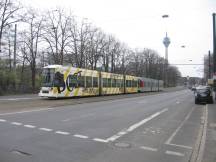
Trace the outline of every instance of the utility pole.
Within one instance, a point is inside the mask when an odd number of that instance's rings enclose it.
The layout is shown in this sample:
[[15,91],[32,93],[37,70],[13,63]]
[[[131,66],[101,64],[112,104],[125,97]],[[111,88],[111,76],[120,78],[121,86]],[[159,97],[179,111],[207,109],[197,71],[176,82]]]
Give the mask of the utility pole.
[[17,30],[17,24],[15,24],[15,28],[14,39],[14,60],[13,65],[15,72],[16,70],[16,44],[17,40],[16,42]]
[[13,63],[14,73],[14,86],[16,92],[16,44],[17,40],[16,42],[17,36],[17,24],[15,24],[15,28],[14,37],[14,59]]
[[209,70],[208,74],[208,78],[211,79],[211,56],[210,51],[209,49],[208,56],[208,70]]
[[213,13],[213,70],[215,76],[216,73],[216,13]]
[[216,78],[215,80],[216,74],[216,23],[215,25],[216,21],[216,13],[213,13],[213,78],[214,80],[213,81],[214,85],[213,83],[213,88],[215,92],[215,100],[216,98]]

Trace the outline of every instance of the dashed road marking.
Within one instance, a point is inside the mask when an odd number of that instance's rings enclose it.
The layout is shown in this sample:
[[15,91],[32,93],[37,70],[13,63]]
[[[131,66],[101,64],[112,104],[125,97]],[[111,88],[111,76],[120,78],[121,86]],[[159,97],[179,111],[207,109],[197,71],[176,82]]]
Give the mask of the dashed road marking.
[[57,131],[54,133],[64,135],[69,135],[71,133],[67,132],[61,131]]
[[180,104],[180,101],[177,101],[176,104]]
[[191,146],[181,145],[169,143],[168,145],[167,143],[167,145],[179,147],[189,149],[191,150],[193,148]]
[[12,125],[17,125],[18,126],[22,125],[22,123],[16,122],[11,122]]
[[31,125],[24,125],[24,127],[29,128],[35,128],[37,126]]
[[39,130],[41,130],[49,132],[54,131],[52,129],[46,128],[39,128]]
[[24,100],[28,100],[39,99],[35,97],[36,98],[10,98],[0,99],[0,101],[15,101]]
[[2,119],[0,119],[0,122],[6,122],[6,120]]
[[76,135],[72,135],[75,137],[85,139],[90,138],[87,136],[82,135],[78,134],[74,134]]
[[105,143],[108,143],[108,141],[103,139],[98,138],[94,138],[93,141]]
[[150,147],[142,146],[139,148],[142,149],[150,151],[155,151],[153,152],[159,151],[157,150],[159,149]]
[[55,108],[37,108],[36,110],[24,111],[14,112],[10,113],[6,113],[0,114],[0,116],[8,115],[21,114],[25,113],[38,112],[43,111],[52,110]]
[[181,156],[181,157],[185,156],[183,153],[171,151],[167,150],[165,153],[169,155]]

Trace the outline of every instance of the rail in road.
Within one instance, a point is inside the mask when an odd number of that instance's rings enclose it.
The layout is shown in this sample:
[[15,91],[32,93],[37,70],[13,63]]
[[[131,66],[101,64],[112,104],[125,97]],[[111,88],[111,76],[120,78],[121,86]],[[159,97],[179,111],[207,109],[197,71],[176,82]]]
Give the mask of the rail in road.
[[72,105],[86,103],[102,101],[108,100],[112,100],[124,98],[128,98],[135,97],[151,95],[170,92],[177,91],[184,89],[184,87],[175,87],[173,88],[167,88],[163,91],[157,92],[137,93],[133,94],[119,95],[103,96],[97,97],[98,96],[92,97],[81,97],[73,98],[59,99],[55,100],[53,99],[41,98],[36,95],[32,95],[32,94],[28,95],[24,95],[4,96],[0,97],[0,113],[9,113],[21,111],[37,110],[46,109],[59,106]]
[[65,161],[83,162],[87,161],[94,162],[108,161],[129,162],[133,161],[136,162],[145,161],[149,162],[162,161],[166,162],[169,161],[189,161],[194,152],[198,137],[200,133],[200,128],[203,124],[203,117],[205,117],[205,105],[195,105],[192,91],[186,90],[180,91],[128,98],[87,103],[50,108],[49,110],[31,111],[3,114],[0,117],[0,155],[2,162],[6,159],[12,161],[39,161],[54,162]]

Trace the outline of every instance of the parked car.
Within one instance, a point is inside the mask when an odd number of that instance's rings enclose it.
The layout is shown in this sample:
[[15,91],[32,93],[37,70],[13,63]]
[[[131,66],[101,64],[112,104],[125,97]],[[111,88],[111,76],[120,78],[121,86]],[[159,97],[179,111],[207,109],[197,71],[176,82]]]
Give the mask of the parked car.
[[191,89],[192,91],[196,91],[196,87],[194,85]]
[[211,103],[211,104],[213,103],[213,99],[212,90],[210,87],[204,86],[202,87],[197,87],[195,93],[195,104],[202,103]]

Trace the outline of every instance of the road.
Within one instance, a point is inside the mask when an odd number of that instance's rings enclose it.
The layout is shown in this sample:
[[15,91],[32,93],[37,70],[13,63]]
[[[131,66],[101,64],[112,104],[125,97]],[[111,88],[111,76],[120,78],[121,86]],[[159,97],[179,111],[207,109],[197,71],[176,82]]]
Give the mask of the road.
[[[154,162],[158,161],[163,162],[184,162],[189,161],[195,147],[204,115],[205,105],[195,105],[192,91],[187,90],[143,96],[138,96],[131,98],[120,98],[120,99],[95,102],[72,105],[50,107],[45,109],[13,112],[8,114],[4,112],[0,114],[0,161],[5,162],[93,162]],[[54,102],[50,100],[46,102]]]

